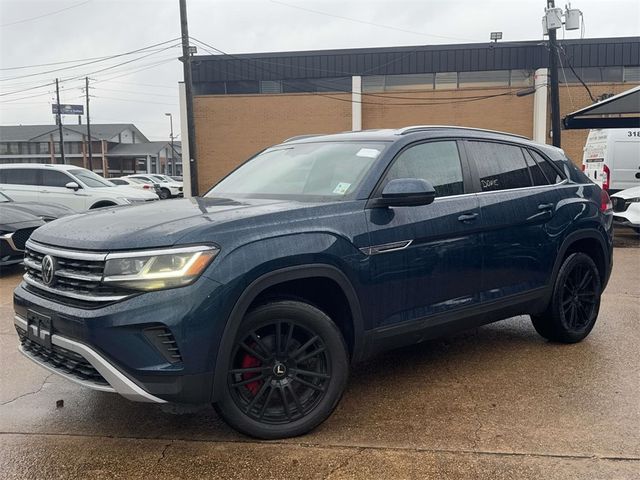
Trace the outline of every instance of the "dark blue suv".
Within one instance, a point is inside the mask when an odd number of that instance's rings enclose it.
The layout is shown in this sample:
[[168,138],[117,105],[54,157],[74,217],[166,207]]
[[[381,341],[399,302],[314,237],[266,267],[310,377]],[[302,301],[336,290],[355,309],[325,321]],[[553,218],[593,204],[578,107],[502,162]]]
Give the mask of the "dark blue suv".
[[584,339],[594,326],[612,263],[612,217],[609,197],[566,158],[562,150],[508,134],[466,128],[425,126],[294,138],[258,153],[201,197],[140,206],[111,208],[61,219],[38,229],[27,244],[24,281],[15,290],[15,322],[24,354],[42,366],[93,389],[118,393],[132,400],[151,402],[212,402],[226,422],[246,434],[262,438],[277,438],[304,434],[333,412],[345,388],[350,364],[386,350],[522,314],[530,314],[536,331],[551,341],[570,343]]

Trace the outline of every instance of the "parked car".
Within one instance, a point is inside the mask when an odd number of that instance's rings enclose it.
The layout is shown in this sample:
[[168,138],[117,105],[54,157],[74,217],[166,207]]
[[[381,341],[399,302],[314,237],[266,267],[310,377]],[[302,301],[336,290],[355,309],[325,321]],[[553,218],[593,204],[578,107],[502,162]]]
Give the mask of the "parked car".
[[71,165],[43,164],[0,164],[0,191],[8,195],[18,202],[26,202],[53,203],[66,206],[75,211],[81,211],[103,207],[141,203],[157,199],[155,194],[126,187],[115,188],[114,184],[89,170]]
[[630,188],[614,194],[611,198],[613,206],[613,221],[615,225],[629,227],[633,229],[636,233],[640,234],[640,186]]
[[0,193],[0,268],[5,266],[22,262],[24,255],[24,250],[27,239],[35,229],[50,221],[73,213],[73,211],[65,207],[51,204],[27,203],[19,203],[14,201],[6,195]]
[[117,186],[125,186],[143,190],[155,193],[159,199],[161,190],[159,183],[156,183],[137,178],[125,177],[121,177],[119,178],[110,178],[109,181]]
[[[294,139],[261,152],[210,189],[204,197],[153,203],[133,209],[117,209],[64,219],[38,229],[27,244],[27,274],[14,292],[15,323],[25,356],[86,386],[146,402],[212,402],[228,424],[249,435],[271,439],[304,434],[325,420],[337,405],[346,385],[350,365],[385,350],[528,313],[536,330],[546,339],[563,343],[580,342],[596,324],[601,294],[609,279],[612,262],[612,211],[608,194],[592,182],[558,149],[509,134],[454,127],[412,127],[396,130],[365,131]],[[59,368],[58,356],[73,358],[70,368]],[[55,351],[55,361],[40,353]],[[110,229],[95,228],[108,220]],[[29,325],[40,325],[38,337]]]
[[626,189],[636,186],[640,186],[640,129],[599,129],[590,131],[584,149],[583,162],[583,169],[586,175],[593,181],[611,194]]
[[161,193],[159,194],[161,199],[165,199],[177,197],[183,197],[183,184],[175,181],[169,177],[157,174],[135,174],[130,176],[132,178],[137,178],[152,182],[160,182]]

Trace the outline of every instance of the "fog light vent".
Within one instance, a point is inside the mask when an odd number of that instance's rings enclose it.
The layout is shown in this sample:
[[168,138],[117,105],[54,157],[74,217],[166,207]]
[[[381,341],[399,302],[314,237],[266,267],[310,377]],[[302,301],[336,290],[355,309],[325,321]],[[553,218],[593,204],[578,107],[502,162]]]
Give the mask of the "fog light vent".
[[176,341],[171,331],[167,328],[163,326],[146,328],[143,332],[147,338],[166,359],[168,362],[173,363],[181,362],[182,358]]

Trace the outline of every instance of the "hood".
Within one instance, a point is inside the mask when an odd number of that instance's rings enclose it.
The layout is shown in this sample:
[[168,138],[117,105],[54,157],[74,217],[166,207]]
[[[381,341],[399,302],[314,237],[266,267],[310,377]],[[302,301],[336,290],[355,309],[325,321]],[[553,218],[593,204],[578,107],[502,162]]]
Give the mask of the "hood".
[[[192,239],[195,232],[225,223],[286,210],[296,209],[308,204],[279,200],[208,198],[193,198],[167,201],[152,202],[142,205],[115,207],[96,210],[55,221],[37,230],[32,236],[35,241],[61,247],[99,251],[167,247],[175,244],[189,232]],[[212,239],[202,238],[203,243]]]
[[616,193],[611,197],[614,198],[621,198],[626,200],[627,199],[636,198],[640,197],[640,186],[636,186],[638,187],[633,187]]
[[14,231],[23,228],[42,225],[44,221],[36,215],[28,212],[21,208],[15,206],[14,202],[0,203],[0,231]]

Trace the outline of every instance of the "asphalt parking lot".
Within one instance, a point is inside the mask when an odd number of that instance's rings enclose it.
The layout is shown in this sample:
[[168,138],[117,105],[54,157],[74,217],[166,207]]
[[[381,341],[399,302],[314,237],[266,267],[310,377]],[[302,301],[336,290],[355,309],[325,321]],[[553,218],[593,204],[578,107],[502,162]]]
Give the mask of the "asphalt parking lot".
[[629,230],[617,232],[613,275],[603,298],[598,324],[583,343],[568,346],[548,343],[536,334],[527,317],[518,317],[451,337],[388,353],[354,369],[347,393],[332,417],[309,435],[284,441],[260,442],[237,434],[223,423],[209,406],[158,406],[132,403],[116,395],[85,390],[36,366],[19,353],[12,318],[12,289],[20,281],[20,267],[4,273],[0,278],[0,478],[423,478],[640,479],[640,242]]

